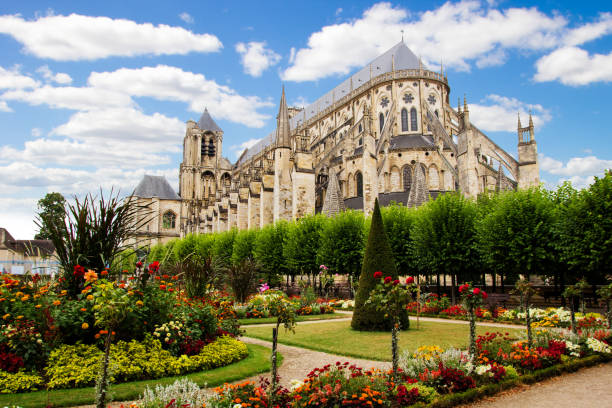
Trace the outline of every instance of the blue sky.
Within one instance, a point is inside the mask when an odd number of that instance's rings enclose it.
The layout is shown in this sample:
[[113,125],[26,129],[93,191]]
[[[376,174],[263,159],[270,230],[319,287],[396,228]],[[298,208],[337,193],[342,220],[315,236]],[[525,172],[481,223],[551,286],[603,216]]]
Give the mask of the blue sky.
[[542,181],[550,188],[567,179],[582,188],[612,165],[611,131],[606,119],[612,107],[612,16],[605,2],[515,1],[405,2],[234,2],[183,1],[177,2],[112,1],[96,2],[1,2],[0,8],[0,224],[18,238],[33,237],[36,201],[49,191],[59,191],[67,197],[114,187],[129,193],[144,174],[164,175],[176,189],[186,120],[197,119],[206,106],[224,131],[223,152],[233,163],[243,149],[273,130],[282,83],[286,88],[288,102],[294,106],[312,102],[400,40],[403,29],[405,42],[432,70],[439,70],[442,61],[451,85],[451,102],[466,94],[473,122],[510,153],[516,154],[516,111],[526,125],[528,111],[534,112]]

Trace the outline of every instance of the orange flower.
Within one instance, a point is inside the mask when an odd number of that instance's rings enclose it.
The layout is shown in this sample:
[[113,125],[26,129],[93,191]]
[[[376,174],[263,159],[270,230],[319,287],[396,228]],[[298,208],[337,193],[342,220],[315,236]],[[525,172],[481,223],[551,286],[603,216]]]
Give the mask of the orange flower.
[[98,276],[96,272],[92,270],[88,270],[88,271],[84,276],[86,282],[93,282],[97,280],[98,278]]
[[99,339],[100,338],[100,334],[98,333],[97,334],[96,333],[94,337],[96,338],[94,339]]
[[86,322],[82,324],[81,327],[84,331],[85,330],[89,328],[88,322],[87,324]]
[[37,309],[42,307],[42,305],[41,304],[37,304],[35,307],[36,309],[37,307]]
[[102,271],[101,271],[100,275],[103,276],[107,276],[109,274],[108,270],[104,270]]
[[93,300],[94,299],[93,295],[88,295],[86,299],[89,300]]
[[166,289],[166,285],[163,284],[159,286],[159,289],[164,290]]
[[56,301],[53,301],[53,305],[56,306],[60,305],[62,303],[58,300],[54,300]]
[[82,308],[81,307],[80,311],[84,312],[88,310],[86,308]]
[[98,332],[102,335],[104,335],[108,334],[108,331],[106,330],[100,330],[100,332]]

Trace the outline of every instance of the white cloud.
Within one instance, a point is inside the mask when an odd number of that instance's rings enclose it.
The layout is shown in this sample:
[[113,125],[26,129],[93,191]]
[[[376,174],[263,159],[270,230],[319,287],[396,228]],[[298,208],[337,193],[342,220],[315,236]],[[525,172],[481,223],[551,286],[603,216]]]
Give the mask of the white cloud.
[[234,145],[230,146],[230,151],[232,151],[236,157],[240,156],[244,150],[252,147],[261,140],[263,140],[261,138],[257,139],[258,138],[252,138],[238,145]]
[[596,176],[603,175],[604,171],[608,169],[612,169],[612,160],[600,159],[594,156],[576,157],[572,158],[566,163],[544,155],[540,153],[539,158],[541,170],[548,172],[555,175],[575,177],[576,176]]
[[197,34],[180,27],[174,27],[162,24],[156,26],[149,23],[140,24],[130,20],[87,16],[72,14],[67,16],[55,15],[39,17],[34,20],[26,20],[17,15],[8,15],[0,16],[0,32],[10,35],[24,46],[24,51],[37,57],[63,61],[91,60],[116,56],[122,56],[178,54],[182,55],[192,52],[216,52],[222,48],[222,44],[216,36],[209,34]]
[[90,110],[111,107],[121,107],[132,106],[133,102],[129,95],[121,92],[103,89],[97,89],[90,87],[72,87],[68,86],[56,87],[49,85],[44,86],[30,90],[23,90],[23,89],[8,91],[1,95],[0,98],[7,100],[15,100],[28,103],[35,106],[41,105],[45,104],[52,108],[60,109],[83,110]]
[[40,137],[42,134],[42,129],[38,128],[32,128],[31,131],[31,135],[36,138]]
[[11,235],[16,239],[32,239],[38,230],[34,223],[34,220],[36,212],[37,198],[18,198],[0,197],[0,227],[6,228]]
[[586,51],[577,47],[564,47],[558,49],[547,55],[539,59],[536,63],[536,67],[537,71],[534,77],[537,82],[553,81],[557,80],[563,84],[575,86],[586,85],[593,82],[608,82],[612,81],[612,52],[608,54],[590,54]]
[[193,18],[190,14],[186,12],[183,12],[179,14],[179,18],[188,24],[192,24],[194,23],[194,19]]
[[351,21],[326,26],[309,37],[308,46],[297,51],[294,58],[290,60],[291,65],[282,74],[283,79],[293,81],[304,81],[315,80],[333,75],[345,75],[353,68],[362,66],[388,49],[398,41],[400,31],[404,29],[404,40],[414,53],[436,64],[443,57],[445,65],[457,69],[468,70],[473,59],[482,66],[502,63],[504,59],[503,49],[542,50],[553,48],[557,43],[568,22],[561,16],[549,16],[533,8],[513,8],[498,10],[484,7],[482,3],[474,1],[463,1],[458,3],[446,3],[434,10],[412,15],[406,10],[387,3],[378,3],[364,12],[362,17]]
[[260,77],[265,70],[272,66],[277,64],[281,60],[281,56],[272,50],[266,48],[266,42],[255,42],[243,43],[241,42],[236,44],[235,49],[241,56],[241,62],[244,68],[244,72],[254,77]]
[[15,67],[11,70],[0,67],[0,89],[23,89],[34,88],[38,87],[40,83],[29,76],[23,75],[20,72],[19,67]]
[[566,46],[577,46],[609,34],[612,33],[612,13],[600,13],[599,20],[593,23],[588,23],[576,28],[569,30],[565,36],[563,41]]
[[43,78],[49,81],[55,82],[59,84],[68,84],[72,82],[72,78],[66,73],[58,73],[54,74],[46,64],[37,69],[37,72],[41,74]]
[[1,101],[0,99],[0,112],[13,112],[13,109],[9,107],[6,101]]
[[309,105],[310,105],[310,103],[307,99],[302,96],[299,96],[289,105],[293,107],[298,107],[303,108]]
[[539,104],[528,104],[517,99],[491,94],[479,103],[470,103],[468,106],[470,113],[470,121],[482,130],[489,131],[500,131],[517,132],[517,112],[521,115],[523,127],[527,125],[529,112],[531,111],[534,125],[540,127],[552,119],[549,111]]
[[185,71],[179,68],[163,65],[159,65],[155,67],[145,67],[137,69],[123,68],[112,72],[92,73],[88,80],[89,85],[96,89],[114,92],[123,92],[135,97],[149,97],[161,100],[180,101],[188,103],[191,111],[201,113],[206,106],[215,119],[224,119],[251,127],[264,127],[265,121],[271,116],[259,113],[257,109],[273,106],[273,102],[261,100],[258,96],[243,96],[238,94],[231,88],[218,84],[212,80],[207,80],[204,75]]

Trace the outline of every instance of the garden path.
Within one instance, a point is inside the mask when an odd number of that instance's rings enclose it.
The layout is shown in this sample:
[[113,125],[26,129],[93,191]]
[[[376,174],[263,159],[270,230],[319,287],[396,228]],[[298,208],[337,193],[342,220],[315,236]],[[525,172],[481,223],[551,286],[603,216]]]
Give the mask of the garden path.
[[542,408],[602,408],[612,406],[612,364],[608,363],[594,367],[582,369],[576,373],[566,374],[528,386],[521,386],[471,404],[463,405],[457,408],[514,408],[519,407]]
[[[283,362],[279,369],[280,383],[289,388],[291,380],[295,379],[302,380],[307,377],[308,373],[315,368],[330,364],[334,365],[338,361],[343,362],[347,361],[365,369],[374,368],[383,369],[387,370],[391,368],[391,362],[374,361],[335,355],[317,351],[309,350],[297,347],[278,344],[277,348],[279,353],[283,354]],[[260,345],[271,348],[273,343],[267,341],[246,337],[241,337],[242,342]],[[248,379],[257,382],[261,375]],[[309,322],[300,322],[299,324],[311,323]]]

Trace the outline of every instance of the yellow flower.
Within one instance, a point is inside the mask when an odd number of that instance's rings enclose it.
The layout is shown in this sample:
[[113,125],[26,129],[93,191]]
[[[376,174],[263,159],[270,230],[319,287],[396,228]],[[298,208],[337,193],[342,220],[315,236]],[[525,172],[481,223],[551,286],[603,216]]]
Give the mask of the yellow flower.
[[87,324],[86,322],[81,325],[81,326],[83,330],[85,330],[89,328],[88,322]]
[[141,307],[142,305],[143,307],[143,302],[140,300],[139,299],[136,303],[136,305]]
[[8,313],[4,315],[3,318],[5,320],[6,320],[11,316],[10,313]]
[[20,315],[15,318],[18,320],[19,320],[23,318],[25,316],[22,315]]
[[35,307],[36,309],[37,307],[37,309],[42,307],[42,305],[41,304],[37,304]]

